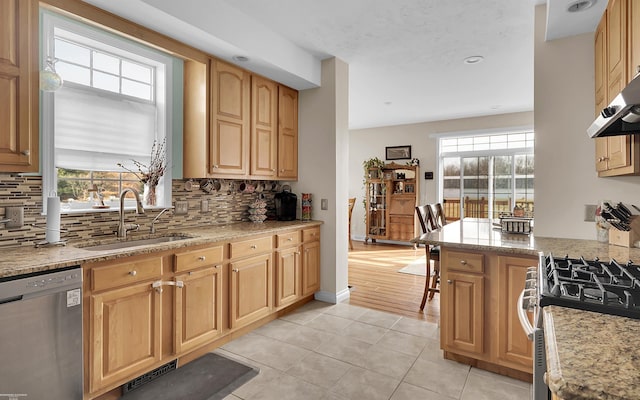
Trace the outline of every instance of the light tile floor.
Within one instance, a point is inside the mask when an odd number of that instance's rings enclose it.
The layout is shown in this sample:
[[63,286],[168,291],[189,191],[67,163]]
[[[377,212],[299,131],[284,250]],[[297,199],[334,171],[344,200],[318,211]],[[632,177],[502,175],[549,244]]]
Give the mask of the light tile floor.
[[372,400],[453,400],[528,400],[532,385],[444,359],[439,346],[437,325],[431,323],[342,303],[334,304],[312,301],[294,312],[270,323],[217,349],[217,353],[260,368],[260,374],[227,396],[224,400],[315,400],[363,399]]

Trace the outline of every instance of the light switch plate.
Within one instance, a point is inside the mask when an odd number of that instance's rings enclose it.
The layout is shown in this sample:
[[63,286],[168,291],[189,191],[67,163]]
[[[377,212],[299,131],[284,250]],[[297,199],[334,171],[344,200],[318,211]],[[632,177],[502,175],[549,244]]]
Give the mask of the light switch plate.
[[321,210],[328,210],[328,199],[321,199]]
[[6,206],[5,209],[5,218],[10,219],[10,221],[5,224],[5,228],[21,228],[24,223],[24,208],[21,206]]
[[175,215],[184,215],[188,214],[188,201],[176,201],[175,209],[174,211]]

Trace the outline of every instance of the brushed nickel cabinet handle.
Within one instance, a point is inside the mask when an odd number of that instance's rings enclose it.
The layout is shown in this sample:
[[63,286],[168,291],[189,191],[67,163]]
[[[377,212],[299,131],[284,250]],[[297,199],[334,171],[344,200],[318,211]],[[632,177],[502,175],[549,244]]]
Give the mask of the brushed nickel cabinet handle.
[[251,245],[250,248],[253,249],[257,249],[257,245]]
[[30,155],[30,150],[28,149],[24,150],[20,153],[23,155],[28,156]]
[[200,261],[205,261],[206,259],[206,257],[204,256],[199,256],[198,259]]
[[217,265],[213,268],[220,269],[220,265]]
[[239,269],[232,269],[233,272],[239,272]]
[[189,270],[188,275],[192,276],[190,275],[193,275],[193,273],[194,272],[190,271]]
[[465,265],[467,265],[467,261],[466,260],[462,260],[461,259],[460,264]]
[[451,280],[447,280],[448,285],[449,284],[452,284],[454,282]]
[[136,276],[137,275],[137,271],[135,270],[133,270],[128,273],[132,276]]

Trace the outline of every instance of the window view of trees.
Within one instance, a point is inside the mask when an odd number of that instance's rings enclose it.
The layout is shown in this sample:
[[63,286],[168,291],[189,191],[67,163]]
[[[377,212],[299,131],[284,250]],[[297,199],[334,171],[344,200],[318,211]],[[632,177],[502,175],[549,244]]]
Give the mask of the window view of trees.
[[[134,174],[126,172],[102,172],[77,170],[58,168],[57,192],[65,209],[76,209],[87,208],[87,205],[98,205],[102,199],[106,205],[118,207],[119,195],[123,188],[130,187],[134,188],[142,193],[143,189],[143,185]],[[97,191],[94,191],[94,184]]]
[[[512,212],[515,206],[522,208],[527,216],[533,216],[534,208],[534,156],[526,148],[520,152],[513,148],[499,151],[495,154],[489,155],[478,154],[494,149],[491,145],[494,141],[485,137],[475,139],[465,138],[453,138],[441,139],[447,143],[442,148],[451,152],[442,154],[441,162],[443,203],[445,203],[447,217],[453,219],[464,217],[490,218],[498,218],[500,214]],[[518,143],[533,145],[532,133],[525,135],[527,142],[521,140],[524,134],[517,134]],[[500,143],[516,141],[506,135],[499,135]],[[462,145],[465,151],[456,154]],[[497,149],[506,149],[502,144]]]

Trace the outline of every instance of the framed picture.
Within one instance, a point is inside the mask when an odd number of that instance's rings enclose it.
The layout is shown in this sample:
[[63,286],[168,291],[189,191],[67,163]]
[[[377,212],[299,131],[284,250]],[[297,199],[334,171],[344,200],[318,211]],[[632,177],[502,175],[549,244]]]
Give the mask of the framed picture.
[[411,145],[405,146],[397,146],[385,147],[386,160],[394,160],[407,159],[411,159]]

